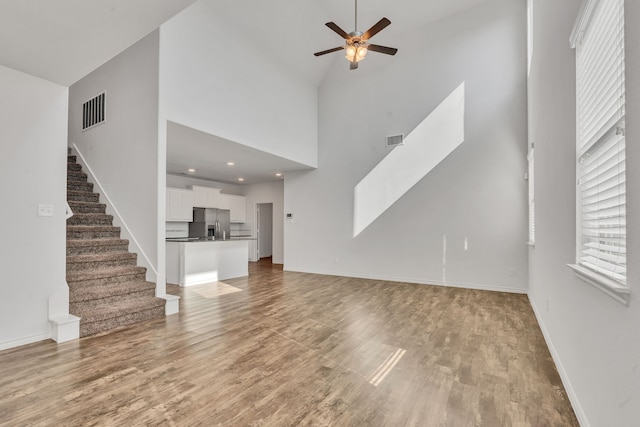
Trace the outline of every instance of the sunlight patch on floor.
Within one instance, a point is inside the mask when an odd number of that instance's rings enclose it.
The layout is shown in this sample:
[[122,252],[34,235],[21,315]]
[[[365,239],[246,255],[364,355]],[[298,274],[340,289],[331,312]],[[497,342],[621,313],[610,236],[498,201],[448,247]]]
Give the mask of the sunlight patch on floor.
[[213,298],[228,294],[237,292],[242,291],[242,289],[229,285],[223,282],[213,282],[204,284],[192,286],[188,288],[204,298]]

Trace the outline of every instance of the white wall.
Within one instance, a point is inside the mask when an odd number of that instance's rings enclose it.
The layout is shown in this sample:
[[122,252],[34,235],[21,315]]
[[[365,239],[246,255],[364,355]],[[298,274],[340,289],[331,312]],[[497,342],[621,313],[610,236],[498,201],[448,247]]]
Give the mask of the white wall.
[[561,2],[550,0],[534,0],[534,49],[530,80],[531,137],[535,143],[536,231],[536,246],[530,250],[530,298],[576,412],[583,426],[637,426],[640,419],[640,304],[635,287],[640,281],[640,267],[637,261],[640,253],[640,156],[640,63],[640,1],[626,1],[626,42],[627,186],[628,280],[633,292],[628,308],[624,306],[577,278],[566,264],[575,262],[575,52],[569,48],[569,37],[578,12],[580,0]]
[[[289,173],[285,182],[285,212],[294,214],[292,219],[285,219],[285,269],[426,283],[435,283],[526,292],[528,273],[527,269],[526,160],[526,12],[524,1],[491,0],[465,12],[405,33],[385,44],[400,48],[394,58],[371,52],[356,71],[349,71],[346,61],[336,63],[319,91],[319,150],[318,169],[310,172]],[[386,135],[407,134],[464,81],[466,87],[465,142],[359,235],[353,238],[353,188],[389,151],[384,144]],[[446,271],[443,275],[443,235],[447,238]],[[464,251],[465,236],[468,240],[468,250]]]
[[[163,275],[157,278],[157,271],[164,272],[164,254],[158,254],[158,229],[164,230],[164,222],[158,228],[158,196],[159,190],[158,151],[158,74],[159,36],[156,30],[70,87],[69,95],[69,145],[76,144],[135,239],[139,243],[138,264],[150,268],[147,273],[148,280],[158,282],[157,294],[164,294]],[[81,132],[82,103],[106,90],[106,122],[85,132]],[[150,261],[148,266],[142,253]],[[164,210],[164,198],[162,204]]]
[[245,195],[247,199],[247,209],[246,222],[242,228],[252,231],[253,237],[256,237],[256,230],[255,226],[256,216],[256,205],[260,203],[273,203],[272,215],[273,219],[272,236],[272,262],[278,264],[284,264],[284,186],[283,181],[277,181],[267,183],[248,185],[245,190]]
[[224,7],[214,0],[200,0],[161,26],[161,62],[162,120],[170,120],[183,125],[314,167],[317,162],[317,88],[256,46],[255,42],[237,29],[225,15]]
[[[48,322],[48,298],[60,289],[67,286],[65,280],[65,245],[66,153],[68,88],[20,72],[0,66],[0,116],[2,120],[0,127],[0,196],[2,200],[2,223],[4,228],[0,246],[0,270],[2,274],[2,297],[0,301],[0,350],[48,338],[51,334]],[[37,217],[37,204],[52,204],[54,209],[54,217]]]

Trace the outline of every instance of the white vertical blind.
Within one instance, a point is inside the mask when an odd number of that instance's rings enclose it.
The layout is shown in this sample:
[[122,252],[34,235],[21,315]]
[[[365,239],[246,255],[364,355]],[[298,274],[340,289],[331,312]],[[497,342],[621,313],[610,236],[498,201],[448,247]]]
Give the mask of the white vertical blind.
[[599,0],[591,10],[591,16],[586,19],[586,26],[578,36],[577,51],[577,124],[578,192],[578,264],[626,284],[626,192],[624,119],[625,115],[624,16],[624,0]]

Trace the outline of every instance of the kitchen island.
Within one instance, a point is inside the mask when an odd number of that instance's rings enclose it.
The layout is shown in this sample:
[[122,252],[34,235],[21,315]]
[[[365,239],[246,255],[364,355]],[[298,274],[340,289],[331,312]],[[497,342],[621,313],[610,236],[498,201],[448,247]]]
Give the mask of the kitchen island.
[[168,283],[177,284],[182,287],[220,281],[232,278],[248,276],[248,251],[249,239],[214,240],[202,239],[185,239],[167,239],[166,244],[166,279]]

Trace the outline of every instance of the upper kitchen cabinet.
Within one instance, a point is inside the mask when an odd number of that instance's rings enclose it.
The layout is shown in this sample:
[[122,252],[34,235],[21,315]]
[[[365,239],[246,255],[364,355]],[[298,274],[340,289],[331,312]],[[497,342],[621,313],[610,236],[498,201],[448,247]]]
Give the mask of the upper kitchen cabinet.
[[220,193],[220,209],[230,209],[230,223],[246,223],[246,197],[242,196],[226,194]]
[[194,199],[194,207],[207,208],[220,208],[220,189],[213,188],[207,187],[195,186],[195,184],[192,188]]
[[166,193],[166,221],[179,222],[189,222],[193,221],[194,194],[191,190],[172,188],[167,188]]

